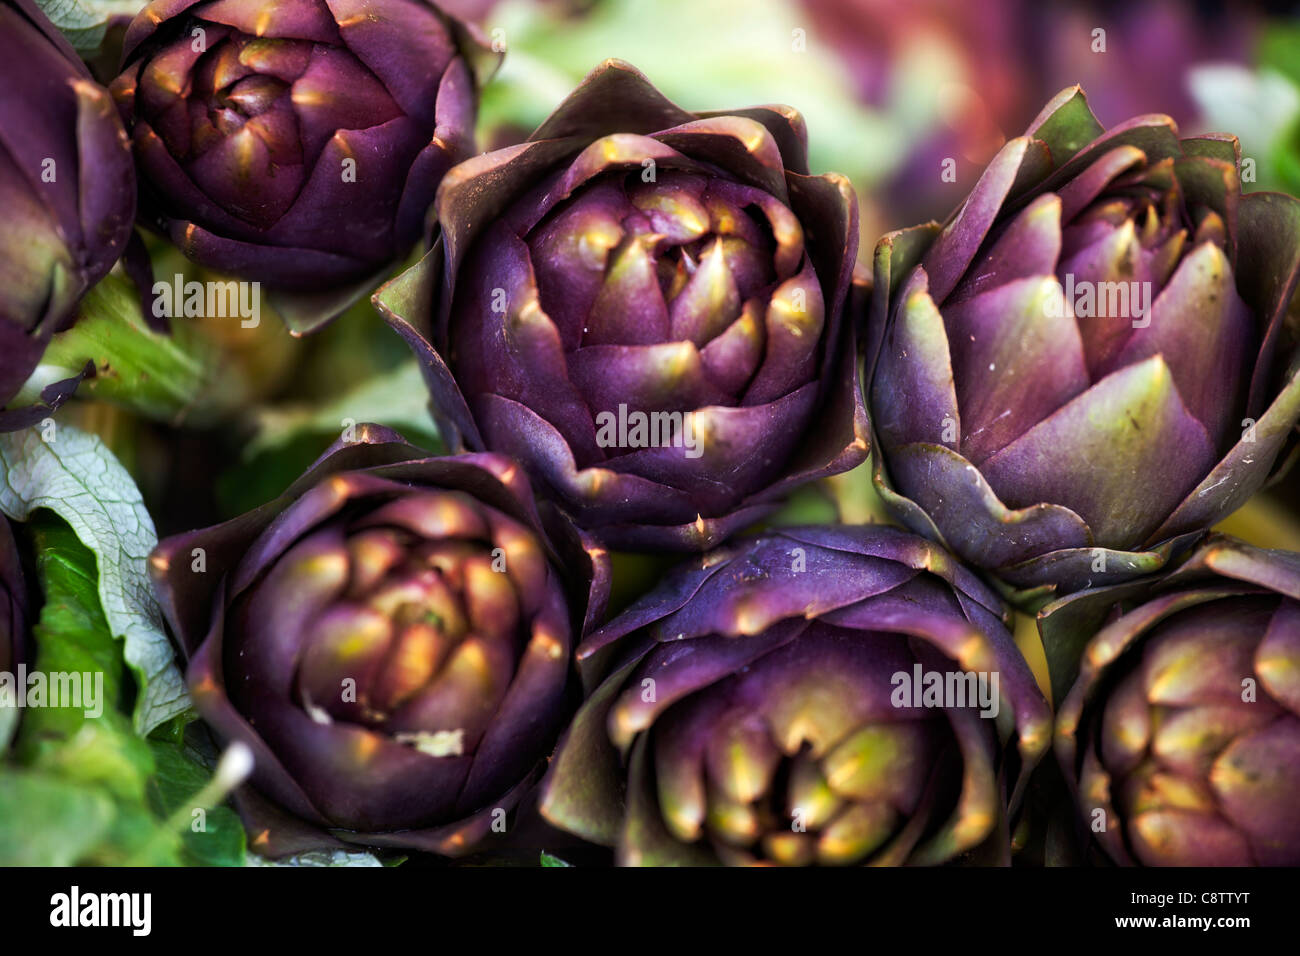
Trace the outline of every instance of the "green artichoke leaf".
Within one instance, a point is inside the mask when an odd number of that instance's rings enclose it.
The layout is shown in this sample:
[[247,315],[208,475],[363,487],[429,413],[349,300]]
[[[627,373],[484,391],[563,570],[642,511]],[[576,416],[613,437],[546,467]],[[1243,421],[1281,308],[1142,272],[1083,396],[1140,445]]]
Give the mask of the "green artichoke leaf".
[[71,328],[52,337],[40,364],[19,396],[35,395],[45,385],[77,374],[90,361],[96,372],[79,386],[79,397],[102,400],[142,416],[176,426],[183,424],[200,425],[229,416],[248,399],[251,385],[243,371],[200,324],[183,318],[171,322],[170,332],[153,331],[143,320],[138,293],[128,278],[115,271],[93,287],[80,304],[78,320]]
[[[64,520],[43,507],[24,526],[23,534],[31,539],[43,602],[33,633],[36,651],[30,673],[80,675],[81,700],[4,710],[21,718],[13,749],[0,780],[0,863],[8,865],[239,864],[244,856],[244,835],[232,810],[202,806],[202,814],[194,814],[189,805],[211,775],[203,764],[174,742],[139,737],[129,715],[134,689],[123,656],[123,645],[114,637],[100,603],[96,557]],[[181,723],[179,718],[158,733]]]
[[49,419],[41,425],[0,436],[0,511],[17,521],[28,521],[39,509],[48,509],[60,516],[91,556],[82,573],[93,582],[105,630],[122,644],[122,653],[137,686],[133,709],[133,725],[141,737],[191,707],[147,574],[145,560],[157,541],[153,523],[130,476],[98,437]]
[[166,820],[177,819],[185,823],[180,833],[187,861],[200,865],[219,866],[240,866],[244,864],[246,853],[246,837],[238,815],[227,806],[203,807],[194,805],[193,797],[203,789],[212,775],[201,756],[185,745],[150,738],[149,743],[156,770],[148,782],[147,796],[150,808]]
[[0,777],[0,861],[7,866],[68,866],[79,862],[107,833],[113,814],[112,800],[102,792],[89,790],[40,772],[7,769]]
[[134,17],[145,4],[145,0],[36,0],[37,5],[57,28],[63,33],[78,52],[86,53],[98,50],[110,21],[116,17]]
[[32,628],[38,653],[29,664],[30,671],[81,675],[82,706],[32,706],[8,711],[22,718],[13,749],[20,762],[54,772],[71,782],[103,787],[119,798],[140,800],[151,765],[146,746],[134,733],[129,720],[121,711],[131,700],[121,655],[103,614],[96,588],[95,559],[65,522],[43,509],[25,527],[33,542],[43,601],[40,616]]

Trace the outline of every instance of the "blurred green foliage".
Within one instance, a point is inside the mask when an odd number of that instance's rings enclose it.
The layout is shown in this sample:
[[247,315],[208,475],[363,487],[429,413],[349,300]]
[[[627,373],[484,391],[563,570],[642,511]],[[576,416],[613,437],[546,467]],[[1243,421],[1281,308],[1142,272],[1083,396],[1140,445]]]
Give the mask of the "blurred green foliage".
[[[40,511],[22,528],[30,542],[43,601],[40,616],[33,629],[36,651],[30,670],[103,675],[102,714],[87,717],[84,706],[24,707],[10,753],[0,758],[0,865],[243,865],[245,837],[237,816],[229,808],[189,806],[211,775],[184,733],[182,719],[161,726],[149,740],[136,735],[129,715],[135,691],[122,657],[122,644],[113,637],[99,604],[96,560],[68,525],[50,511]],[[201,818],[199,830],[190,822]]]

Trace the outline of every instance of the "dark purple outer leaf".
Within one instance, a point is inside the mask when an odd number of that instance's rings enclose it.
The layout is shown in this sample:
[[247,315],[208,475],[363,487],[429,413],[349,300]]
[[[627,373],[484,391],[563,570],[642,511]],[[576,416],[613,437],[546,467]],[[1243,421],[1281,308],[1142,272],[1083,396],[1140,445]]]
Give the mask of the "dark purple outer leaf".
[[[763,516],[794,485],[849,469],[867,456],[867,418],[857,382],[855,331],[843,315],[857,247],[857,202],[842,176],[808,176],[803,119],[785,106],[693,115],[675,106],[629,65],[611,59],[593,71],[526,143],[474,158],[450,171],[435,203],[443,234],[430,256],[376,294],[375,303],[418,355],[445,433],[468,448],[499,451],[521,460],[540,487],[580,524],[614,547],[703,551]],[[677,415],[699,436],[699,455],[688,454],[681,440],[612,444],[605,424],[624,413]]]
[[[875,480],[886,502],[910,529],[947,543],[958,555],[1000,578],[1019,603],[1034,606],[1049,594],[1128,581],[1163,567],[1262,486],[1282,458],[1300,414],[1300,367],[1294,354],[1279,355],[1282,319],[1300,273],[1300,201],[1272,193],[1239,194],[1237,140],[1221,135],[1181,141],[1168,116],[1141,116],[1104,132],[1076,87],[1059,93],[1025,134],[1002,148],[960,209],[937,234],[925,227],[889,235],[876,250],[875,299],[868,318],[868,374],[880,449]],[[1150,294],[1145,314],[1098,302],[1135,290]],[[1082,290],[1096,294],[1091,315]]]
[[1058,760],[1077,798],[1083,824],[1115,862],[1126,865],[1296,865],[1300,860],[1300,833],[1293,810],[1300,742],[1300,558],[1290,552],[1264,551],[1223,536],[1212,536],[1178,569],[1146,582],[1082,591],[1052,603],[1039,617],[1050,663],[1077,647],[1078,677],[1061,704],[1054,738]]
[[28,590],[17,547],[8,519],[0,515],[0,672],[13,672],[16,664],[25,659],[28,627],[31,625]]
[[142,172],[146,213],[194,262],[271,286],[294,332],[310,331],[364,292],[425,232],[425,217],[441,177],[456,162],[472,154],[477,91],[473,72],[491,56],[478,33],[428,0],[214,0],[155,0],[136,17],[126,34],[124,69],[112,87]]
[[[918,537],[886,527],[796,527],[728,546],[680,567],[651,592],[583,642],[577,654],[590,694],[560,745],[542,786],[541,811],[554,824],[595,842],[615,846],[623,864],[943,862],[983,842],[1017,806],[1026,776],[1046,748],[1050,711],[1004,625],[1005,608],[985,585],[938,547]],[[928,709],[892,702],[893,677],[913,669],[999,672],[1006,715],[996,729],[967,708]]]
[[190,662],[187,677],[198,710],[222,739],[246,742],[257,759],[252,788],[238,800],[257,851],[276,856],[344,843],[418,848],[451,855],[468,852],[525,793],[567,715],[572,634],[602,614],[609,578],[604,553],[582,535],[555,523],[547,535],[520,466],[496,454],[429,459],[386,428],[360,425],[355,442],[337,443],[280,498],[236,520],[161,541],[150,562],[160,603]]
[[[135,215],[135,175],[126,138],[107,92],[96,84],[72,48],[31,0],[8,0],[0,5],[0,207],[5,208],[6,226],[0,233],[0,258],[5,264],[0,300],[0,409],[10,402],[35,369],[51,336],[69,327],[82,294],[109,271],[125,249]],[[79,377],[47,385],[37,406],[0,411],[0,430],[16,430],[40,420],[74,391]]]

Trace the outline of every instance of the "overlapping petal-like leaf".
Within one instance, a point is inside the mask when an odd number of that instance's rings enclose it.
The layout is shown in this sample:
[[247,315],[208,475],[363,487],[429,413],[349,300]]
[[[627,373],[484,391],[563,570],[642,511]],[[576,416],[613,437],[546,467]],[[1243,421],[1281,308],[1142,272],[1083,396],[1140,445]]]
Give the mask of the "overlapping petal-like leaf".
[[1078,87],[1059,93],[1024,135],[1005,144],[949,223],[890,234],[876,248],[876,295],[869,319],[870,392],[880,451],[875,481],[906,525],[946,543],[965,559],[990,571],[1027,600],[1132,578],[1162,566],[1264,485],[1300,419],[1300,365],[1283,320],[1300,271],[1300,201],[1276,193],[1240,194],[1237,140],[1222,135],[1182,140],[1168,116],[1141,116],[1106,132],[1094,119]]
[[[1075,792],[1084,823],[1113,861],[1125,865],[1239,866],[1300,865],[1300,824],[1293,801],[1300,784],[1300,554],[1262,550],[1216,535],[1208,540],[1180,567],[1137,595],[1132,584],[1078,592],[1046,608],[1041,622],[1046,643],[1082,646],[1077,679],[1061,704],[1054,749]],[[1118,610],[1127,612],[1098,631],[1089,626]]]
[[487,52],[475,32],[428,0],[154,0],[132,22],[125,40],[124,69],[111,88],[130,133],[141,172],[143,210],[194,262],[264,283],[283,293],[282,310],[295,330],[307,331],[339,310],[418,239],[439,181],[450,166],[472,153],[476,92],[472,68]]
[[[631,608],[592,634],[577,651],[585,682],[593,689],[560,745],[542,786],[541,809],[552,823],[589,840],[614,846],[623,865],[941,863],[982,847],[987,860],[1008,860],[1007,824],[1030,770],[1048,747],[1051,712],[1005,626],[1003,607],[994,593],[935,544],[896,529],[860,526],[795,528],[727,546],[679,569]],[[918,673],[941,674],[948,685],[984,674],[999,704],[982,712],[974,698],[912,697],[901,688]]]
[[0,684],[6,685],[0,693],[0,754],[5,753],[21,712],[14,707],[11,691],[19,687],[15,676],[20,665],[30,663],[28,630],[32,622],[31,596],[13,531],[7,518],[0,514]]
[[16,542],[8,520],[0,515],[0,673],[12,673],[16,664],[25,657],[26,633],[30,623],[29,594]]
[[96,84],[74,50],[31,0],[6,0],[0,4],[0,204],[6,222],[0,232],[0,430],[14,430],[38,422],[72,393],[81,377],[46,385],[37,404],[6,410],[38,364],[51,335],[70,326],[80,296],[109,271],[126,247],[135,213],[135,176],[129,146],[107,91]]
[[[513,808],[535,778],[569,712],[572,635],[582,628],[582,613],[600,614],[607,577],[601,553],[571,533],[548,535],[533,504],[529,484],[516,463],[490,454],[429,459],[385,429],[363,425],[355,443],[338,443],[279,499],[235,521],[163,540],[150,560],[160,601],[189,661],[187,678],[197,709],[222,739],[247,743],[256,759],[253,783],[237,799],[259,854],[280,855],[345,843],[418,848],[454,856],[467,851]],[[563,568],[582,578],[577,594]]]
[[375,301],[420,356],[446,434],[468,447],[510,453],[584,526],[618,547],[704,550],[757,518],[794,484],[846,470],[866,458],[868,429],[856,371],[853,329],[842,318],[857,247],[857,205],[843,177],[807,175],[802,118],[786,107],[769,107],[714,114],[690,114],[668,101],[629,65],[610,60],[591,74],[526,143],[475,158],[449,172],[435,202],[443,237],[426,259],[380,292]]

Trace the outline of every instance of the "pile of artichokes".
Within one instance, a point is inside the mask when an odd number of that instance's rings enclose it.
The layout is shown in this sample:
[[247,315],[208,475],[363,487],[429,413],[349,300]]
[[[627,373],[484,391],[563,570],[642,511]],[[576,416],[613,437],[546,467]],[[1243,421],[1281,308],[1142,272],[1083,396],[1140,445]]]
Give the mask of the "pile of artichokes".
[[[1076,861],[1124,865],[1300,865],[1300,554],[1262,550],[1210,530],[1284,470],[1299,435],[1300,337],[1291,305],[1300,269],[1300,200],[1241,189],[1239,144],[1230,134],[1183,138],[1170,118],[1148,114],[1105,130],[1077,86],[1057,94],[1023,135],[1006,141],[949,219],[891,231],[859,259],[858,201],[844,176],[809,171],[803,118],[785,105],[689,113],[623,61],[601,62],[524,142],[477,154],[474,111],[496,56],[479,30],[427,0],[154,0],[126,28],[119,76],[102,88],[31,0],[0,4],[0,406],[0,429],[28,428],[56,413],[82,378],[31,384],[50,339],[78,319],[77,301],[119,261],[137,275],[133,223],[207,269],[267,286],[292,333],[310,333],[366,295],[417,359],[446,452],[435,456],[388,428],[364,424],[332,446],[277,499],[224,523],[165,537],[147,563],[197,713],[218,745],[247,745],[255,768],[233,797],[255,851],[268,857],[359,846],[481,858],[510,849],[608,848],[619,865],[877,865],[1026,862],[1036,831],[1064,818]],[[35,597],[12,526],[0,517],[0,671],[34,652]],[[889,524],[786,521],[791,494],[834,478],[880,496]],[[1039,681],[1013,635],[1017,614],[1035,615],[1049,673]],[[629,555],[649,555],[669,571],[628,594]]]

